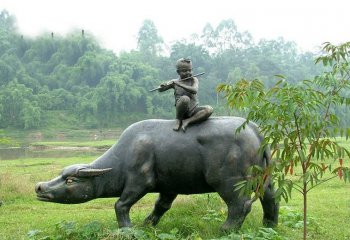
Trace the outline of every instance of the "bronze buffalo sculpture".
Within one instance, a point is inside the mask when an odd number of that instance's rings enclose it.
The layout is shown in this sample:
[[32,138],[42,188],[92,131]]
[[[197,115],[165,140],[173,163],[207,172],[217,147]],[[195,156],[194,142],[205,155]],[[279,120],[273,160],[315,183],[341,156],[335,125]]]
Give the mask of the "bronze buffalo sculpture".
[[[247,168],[253,165],[265,167],[270,163],[270,153],[267,148],[262,154],[259,148],[263,139],[256,125],[251,122],[236,135],[235,130],[246,120],[236,117],[215,117],[201,123],[191,125],[186,132],[173,132],[174,120],[146,120],[135,123],[127,128],[120,137],[119,141],[101,156],[89,164],[78,164],[66,167],[58,177],[46,182],[41,182],[36,185],[35,190],[39,200],[44,201],[71,204],[85,202],[97,198],[120,197],[115,206],[115,211],[119,227],[130,227],[131,223],[129,215],[130,208],[147,193],[159,192],[159,197],[151,214],[146,218],[146,222],[156,225],[165,212],[170,209],[172,203],[178,194],[195,194],[217,192],[227,205],[228,209],[227,218],[222,228],[226,230],[231,228],[239,229],[250,210],[252,202],[249,198],[240,196],[233,188],[236,183],[247,178]],[[278,205],[273,197],[274,193],[271,183],[266,182],[264,197],[260,199],[264,213],[263,218],[263,223],[268,226],[276,226],[278,219]]]

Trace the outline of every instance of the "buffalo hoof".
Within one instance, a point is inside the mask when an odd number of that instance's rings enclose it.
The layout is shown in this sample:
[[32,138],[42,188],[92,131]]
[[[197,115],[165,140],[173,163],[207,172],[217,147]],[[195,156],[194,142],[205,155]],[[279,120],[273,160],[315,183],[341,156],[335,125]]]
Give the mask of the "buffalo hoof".
[[237,230],[233,227],[234,226],[230,224],[226,224],[226,223],[222,225],[220,229],[221,231],[227,233],[227,232],[231,232],[233,229],[236,233]]
[[160,218],[155,216],[151,214],[151,215],[148,216],[144,221],[144,225],[149,225],[156,226],[160,219]]
[[270,228],[274,228],[279,224],[275,221],[269,220],[267,219],[263,219],[263,225],[266,227]]
[[243,222],[241,220],[240,222],[234,221],[226,221],[221,227],[221,231],[226,232],[237,232],[239,231],[241,227]]

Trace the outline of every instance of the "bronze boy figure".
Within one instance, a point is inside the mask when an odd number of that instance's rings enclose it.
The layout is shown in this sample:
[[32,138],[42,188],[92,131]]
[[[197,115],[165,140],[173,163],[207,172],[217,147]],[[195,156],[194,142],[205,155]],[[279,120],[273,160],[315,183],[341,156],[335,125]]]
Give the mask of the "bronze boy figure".
[[185,132],[188,125],[194,123],[206,120],[213,112],[213,108],[208,105],[202,106],[198,106],[198,99],[197,92],[198,94],[199,80],[195,77],[191,78],[192,74],[192,64],[190,59],[181,58],[177,61],[176,66],[180,79],[176,80],[172,80],[166,83],[160,85],[159,92],[162,92],[172,88],[174,89],[175,102],[176,112],[176,123],[173,129],[174,131],[178,131],[180,128]]

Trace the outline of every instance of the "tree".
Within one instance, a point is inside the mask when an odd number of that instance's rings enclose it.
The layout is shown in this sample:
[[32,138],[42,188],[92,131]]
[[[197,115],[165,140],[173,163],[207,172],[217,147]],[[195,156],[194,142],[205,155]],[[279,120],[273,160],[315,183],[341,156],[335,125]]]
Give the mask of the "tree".
[[[201,45],[196,45],[192,43],[186,44],[187,43],[177,42],[172,45],[171,49],[170,58],[172,60],[173,64],[179,59],[185,57],[190,57],[191,59],[195,65],[194,67],[199,66],[207,70],[208,72],[210,69],[210,61],[207,61],[210,59],[208,51]],[[197,69],[194,70],[198,71]]]
[[26,88],[23,84],[19,84],[15,81],[13,81],[8,84],[0,87],[0,100],[1,104],[0,121],[0,127],[5,128],[9,126],[12,126],[20,128],[32,128],[36,127],[40,125],[41,113],[40,109],[36,106],[38,105],[36,98],[32,93],[32,89]]
[[[307,200],[308,192],[317,186],[333,178],[338,177],[350,182],[350,169],[344,166],[344,157],[350,157],[350,152],[343,146],[339,145],[336,136],[341,135],[350,136],[350,129],[339,127],[339,117],[335,113],[334,106],[344,105],[350,106],[350,99],[346,94],[350,89],[350,42],[337,46],[327,43],[323,47],[325,54],[316,59],[316,63],[321,62],[331,70],[310,80],[303,81],[296,85],[289,84],[283,76],[278,76],[279,80],[272,88],[266,89],[261,81],[257,80],[250,81],[243,79],[232,85],[223,84],[218,87],[218,91],[225,92],[228,103],[231,107],[248,110],[247,119],[242,128],[250,121],[254,121],[258,123],[265,138],[262,148],[270,144],[272,151],[272,156],[275,160],[273,165],[265,169],[254,166],[249,170],[252,178],[242,182],[236,186],[242,193],[249,194],[254,190],[256,198],[261,196],[264,180],[271,174],[277,184],[276,200],[283,198],[287,201],[293,189],[303,195],[304,227],[304,239],[307,239],[307,215],[308,209]],[[325,173],[330,172],[330,176]]]
[[41,123],[41,111],[40,107],[36,106],[31,103],[27,101],[25,101],[23,111],[22,109],[22,114],[24,129],[29,129],[39,127]]
[[79,78],[80,83],[85,83],[89,86],[95,87],[98,84],[105,73],[102,64],[103,62],[99,58],[98,54],[90,52],[90,53],[86,54],[78,60],[77,66],[78,66],[80,71]]
[[9,14],[6,10],[2,10],[0,13],[0,56],[4,53],[8,51],[8,50],[13,48],[12,47],[11,40],[12,42],[15,35],[16,28],[15,23],[15,18]]
[[7,10],[2,10],[0,13],[0,29],[4,31],[11,32],[15,32],[17,30],[16,25],[15,26],[16,21],[15,17],[10,15]]
[[8,83],[12,80],[14,76],[14,72],[15,72],[13,68],[8,64],[2,60],[0,58],[0,85],[3,85]]
[[233,19],[222,20],[214,31],[213,27],[209,23],[204,27],[202,37],[203,41],[210,52],[216,54],[220,54],[228,50],[236,49],[241,48],[245,48],[249,47],[252,43],[252,36],[247,32],[242,32],[244,33],[239,32],[235,23]]
[[207,23],[203,29],[202,32],[201,38],[203,42],[204,47],[209,50],[215,48],[215,44],[214,39],[215,41],[214,34],[215,36],[215,31],[211,24]]
[[137,44],[139,50],[147,55],[154,56],[155,56],[161,52],[161,44],[163,43],[163,39],[158,35],[158,33],[157,29],[154,24],[153,21],[149,20],[144,20],[143,24],[138,33]]

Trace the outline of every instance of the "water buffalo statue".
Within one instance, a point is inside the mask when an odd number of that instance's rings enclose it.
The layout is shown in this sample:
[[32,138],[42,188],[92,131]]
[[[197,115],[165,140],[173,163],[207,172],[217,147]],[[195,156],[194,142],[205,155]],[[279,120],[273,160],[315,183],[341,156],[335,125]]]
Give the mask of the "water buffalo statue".
[[[38,200],[52,202],[71,204],[85,202],[97,198],[120,197],[114,206],[119,227],[130,227],[131,223],[129,215],[130,208],[147,193],[159,192],[159,197],[156,202],[152,213],[146,218],[146,222],[156,225],[164,213],[169,210],[174,200],[178,194],[195,194],[217,192],[227,205],[228,209],[227,219],[222,227],[224,230],[240,228],[246,216],[250,212],[252,202],[249,198],[239,196],[238,192],[234,190],[234,185],[247,177],[246,171],[249,166],[256,165],[263,167],[268,166],[270,159],[270,154],[268,148],[264,152],[258,151],[262,141],[259,131],[254,123],[249,123],[238,135],[234,131],[246,120],[236,117],[213,117],[201,123],[191,125],[185,133],[172,131],[174,120],[146,120],[135,123],[128,127],[121,135],[119,141],[101,156],[89,164],[77,164],[66,167],[59,176],[47,182],[39,182],[35,188]],[[260,199],[264,213],[263,218],[263,223],[268,226],[276,226],[278,219],[278,206],[273,198],[274,192],[269,181],[265,186],[264,197]]]

